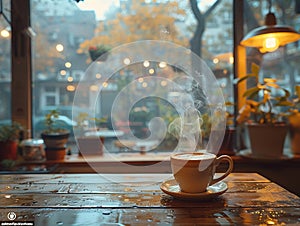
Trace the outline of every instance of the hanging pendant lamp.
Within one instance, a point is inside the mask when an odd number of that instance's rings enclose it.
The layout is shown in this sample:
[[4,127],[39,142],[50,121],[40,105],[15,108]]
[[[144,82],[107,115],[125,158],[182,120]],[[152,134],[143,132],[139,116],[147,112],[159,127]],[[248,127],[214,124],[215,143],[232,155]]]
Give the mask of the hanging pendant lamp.
[[300,34],[291,27],[289,26],[277,25],[275,14],[271,12],[271,1],[269,1],[269,12],[265,18],[265,25],[257,28],[249,32],[243,39],[240,44],[246,47],[255,47],[259,49],[261,53],[275,51],[279,46],[283,46],[290,43],[294,42],[300,39]]

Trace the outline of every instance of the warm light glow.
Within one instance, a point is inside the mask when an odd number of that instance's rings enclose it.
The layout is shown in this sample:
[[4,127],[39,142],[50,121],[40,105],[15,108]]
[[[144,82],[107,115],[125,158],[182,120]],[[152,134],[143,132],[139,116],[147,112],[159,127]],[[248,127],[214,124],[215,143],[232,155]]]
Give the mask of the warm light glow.
[[142,85],[143,88],[145,88],[149,85],[145,82],[143,82]]
[[94,91],[94,92],[98,91],[98,86],[96,85],[91,85],[90,87],[90,91]]
[[103,82],[102,85],[105,89],[108,85],[108,83],[107,82]]
[[276,48],[277,50],[279,46],[279,42],[277,38],[273,37],[269,37],[265,39],[263,43],[263,49],[267,51],[267,52],[271,52],[276,50]]
[[100,73],[98,73],[94,76],[98,79],[100,79],[102,77]]
[[300,85],[296,85],[295,88],[295,92],[299,99],[300,99]]
[[72,64],[70,62],[66,62],[65,65],[66,68],[71,68]]
[[74,90],[75,92],[75,86],[73,85],[69,85],[66,87],[67,91],[73,92]]
[[272,220],[268,220],[266,221],[267,225],[275,225],[276,223],[276,222]]
[[161,81],[161,83],[160,83],[162,87],[165,87],[167,85],[167,81]]
[[165,62],[160,62],[159,65],[160,68],[165,68],[167,65],[167,63]]
[[190,54],[192,52],[191,49],[187,49],[185,52],[187,53],[185,54]]
[[149,68],[149,74],[151,74],[151,75],[155,73],[155,71],[152,67],[150,70]]
[[229,58],[229,63],[232,64],[234,63],[234,57],[232,56],[230,57]]
[[219,59],[218,58],[214,58],[213,61],[214,65],[215,64],[219,63]]
[[143,66],[145,67],[149,67],[150,66],[150,62],[148,61],[144,61]]
[[252,47],[259,48],[259,49],[262,53],[275,51],[279,46],[285,46],[285,45],[299,40],[300,38],[300,34],[296,32],[293,28],[285,26],[275,25],[273,26],[263,26],[255,29],[249,32],[240,43],[242,45],[246,47]]
[[8,31],[5,29],[1,31],[1,36],[5,38],[8,38],[10,35],[9,31]]
[[145,80],[141,77],[139,79],[138,77],[138,82],[141,83]]
[[64,76],[67,74],[67,71],[65,70],[61,70],[60,73],[63,77]]
[[129,58],[125,58],[123,61],[123,62],[125,65],[129,65],[131,61],[130,60]]
[[56,45],[56,49],[58,52],[62,52],[64,50],[64,46],[62,44],[58,44]]
[[69,82],[73,82],[74,78],[73,80],[73,77],[68,77],[67,80]]

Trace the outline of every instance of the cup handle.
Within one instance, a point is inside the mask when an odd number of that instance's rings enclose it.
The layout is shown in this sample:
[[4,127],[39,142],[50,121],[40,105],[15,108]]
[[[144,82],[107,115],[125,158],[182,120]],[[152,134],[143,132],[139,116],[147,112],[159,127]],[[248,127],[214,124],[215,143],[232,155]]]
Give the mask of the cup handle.
[[233,168],[233,161],[231,157],[227,155],[222,155],[218,157],[217,157],[214,163],[215,170],[217,168],[219,164],[223,161],[227,161],[229,164],[229,166],[227,170],[224,174],[217,178],[215,178],[211,181],[209,185],[212,185],[222,180],[226,177],[232,172]]

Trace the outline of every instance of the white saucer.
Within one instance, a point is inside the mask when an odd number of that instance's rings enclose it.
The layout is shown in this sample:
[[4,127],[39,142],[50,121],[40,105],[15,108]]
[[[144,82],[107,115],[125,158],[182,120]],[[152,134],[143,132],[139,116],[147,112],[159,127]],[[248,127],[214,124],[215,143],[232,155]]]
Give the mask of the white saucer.
[[198,193],[190,193],[182,192],[179,187],[175,179],[171,179],[166,181],[162,183],[160,187],[163,192],[176,198],[182,199],[199,200],[204,200],[214,198],[222,194],[227,191],[228,187],[226,183],[222,181],[208,187],[206,192]]
[[270,161],[270,162],[277,161],[288,160],[293,158],[293,155],[291,154],[285,154],[285,153],[281,156],[277,158],[273,158],[260,156],[253,155],[250,149],[245,149],[247,150],[243,150],[239,152],[239,155],[246,158],[257,160]]

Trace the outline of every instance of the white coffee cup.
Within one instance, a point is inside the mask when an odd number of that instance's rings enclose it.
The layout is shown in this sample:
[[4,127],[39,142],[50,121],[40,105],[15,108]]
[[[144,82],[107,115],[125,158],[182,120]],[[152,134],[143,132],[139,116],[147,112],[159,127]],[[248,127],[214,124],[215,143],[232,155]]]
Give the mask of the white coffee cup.
[[[215,154],[202,152],[188,152],[184,153],[176,153],[171,156],[171,166],[173,175],[179,186],[182,192],[193,193],[198,193],[205,192],[208,186],[212,185],[222,180],[230,174],[233,169],[233,161],[230,156],[226,155],[222,155],[218,157]],[[229,162],[227,171],[220,176],[216,178],[214,178],[217,166],[219,165],[221,161],[225,161]]]

